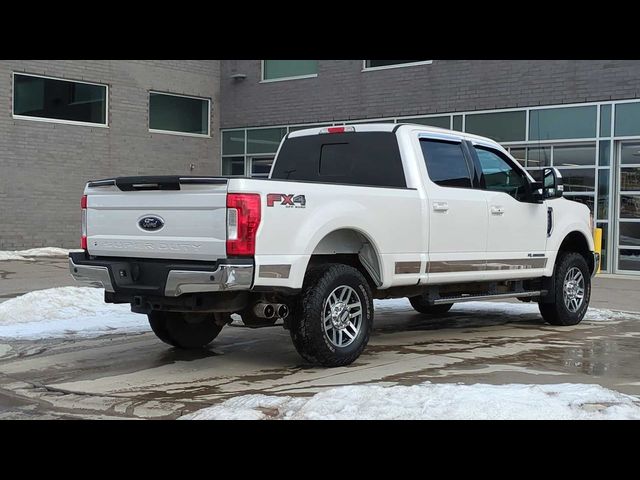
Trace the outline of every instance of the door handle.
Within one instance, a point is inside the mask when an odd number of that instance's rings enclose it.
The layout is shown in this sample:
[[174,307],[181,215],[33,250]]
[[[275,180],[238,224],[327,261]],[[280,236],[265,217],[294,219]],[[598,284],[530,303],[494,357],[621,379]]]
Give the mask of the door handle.
[[449,207],[447,202],[434,202],[433,205],[433,210],[435,211],[439,211],[444,212],[449,210]]
[[490,210],[493,215],[502,215],[506,212],[505,211],[504,207],[494,206],[492,206]]

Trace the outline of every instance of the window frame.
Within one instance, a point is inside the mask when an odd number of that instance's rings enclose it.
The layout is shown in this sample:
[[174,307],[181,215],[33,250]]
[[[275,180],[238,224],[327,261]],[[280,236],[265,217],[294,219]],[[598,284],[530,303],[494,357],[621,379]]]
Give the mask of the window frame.
[[415,66],[428,65],[432,64],[434,60],[425,60],[416,62],[406,63],[373,67],[367,67],[367,60],[362,60],[362,68],[361,72],[365,72],[391,69],[411,67]]
[[[14,71],[12,73],[11,98],[11,111],[13,119],[72,125],[87,126],[101,128],[109,128],[109,97],[110,95],[109,84],[51,76]],[[16,92],[15,83],[15,77],[16,75],[55,80],[72,83],[78,83],[105,87],[105,123],[97,123],[41,117],[37,117],[26,115],[15,114],[15,96]]]
[[[154,90],[148,90],[147,101],[147,125],[149,133],[155,133],[182,136],[206,138],[211,138],[211,110],[212,100],[208,97],[202,97],[190,95],[178,94],[169,92]],[[202,100],[207,101],[208,108],[207,121],[207,134],[200,134],[157,129],[152,129],[150,126],[151,117],[150,106],[150,102],[151,94],[155,94]]]
[[302,79],[317,78],[319,73],[299,75],[286,77],[282,77],[271,79],[265,79],[265,60],[261,60],[261,79],[259,83],[272,83],[274,82],[285,81]]

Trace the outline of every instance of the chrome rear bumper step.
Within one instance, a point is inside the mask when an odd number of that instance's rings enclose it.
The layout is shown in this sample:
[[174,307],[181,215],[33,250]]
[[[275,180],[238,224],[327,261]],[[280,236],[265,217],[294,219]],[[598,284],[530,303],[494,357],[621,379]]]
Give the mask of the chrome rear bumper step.
[[514,292],[494,294],[472,295],[466,295],[459,297],[442,297],[433,301],[434,305],[454,303],[483,300],[488,300],[512,298],[523,298],[543,296],[547,294],[547,290],[541,290],[537,291],[532,291]]

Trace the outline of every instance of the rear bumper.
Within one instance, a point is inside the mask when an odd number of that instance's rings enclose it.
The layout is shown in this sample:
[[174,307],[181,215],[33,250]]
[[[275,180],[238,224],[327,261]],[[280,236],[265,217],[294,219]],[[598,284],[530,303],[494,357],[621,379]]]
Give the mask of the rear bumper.
[[71,274],[77,281],[89,282],[104,287],[106,292],[118,294],[154,296],[177,297],[183,294],[205,292],[220,292],[250,290],[253,284],[254,266],[252,259],[224,260],[216,262],[189,262],[153,259],[115,258],[91,258],[84,252],[75,252],[69,254],[69,266]]

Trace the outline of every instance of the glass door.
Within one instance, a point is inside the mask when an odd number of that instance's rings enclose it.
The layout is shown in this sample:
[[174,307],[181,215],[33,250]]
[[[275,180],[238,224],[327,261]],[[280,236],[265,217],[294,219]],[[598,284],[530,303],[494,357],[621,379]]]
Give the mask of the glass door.
[[614,268],[617,273],[634,274],[640,275],[640,142],[635,141],[631,142],[618,142],[617,148],[616,175],[617,180],[615,212],[616,224],[615,240],[616,251]]

